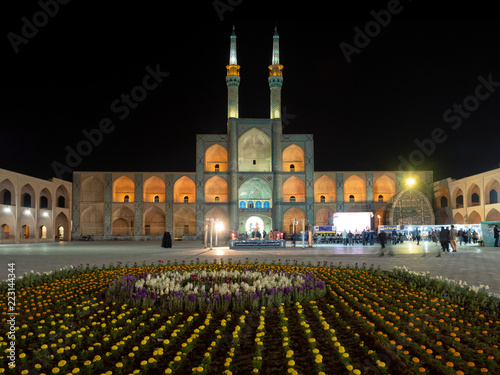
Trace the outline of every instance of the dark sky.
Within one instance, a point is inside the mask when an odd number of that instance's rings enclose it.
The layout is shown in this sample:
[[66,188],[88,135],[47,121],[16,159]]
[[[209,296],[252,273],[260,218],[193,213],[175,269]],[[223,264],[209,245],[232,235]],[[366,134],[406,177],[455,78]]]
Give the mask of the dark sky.
[[[307,3],[234,1],[178,2],[70,2],[54,6],[55,0],[46,3],[53,15],[43,16],[41,4],[33,1],[16,4],[2,12],[2,96],[0,116],[0,168],[46,179],[58,175],[53,166],[57,162],[60,176],[71,181],[71,170],[144,171],[195,172],[195,134],[226,132],[226,102],[225,67],[228,63],[230,31],[235,24],[238,40],[238,62],[241,67],[240,117],[267,118],[269,114],[268,66],[271,62],[272,36],[276,24],[280,35],[280,57],[285,70],[282,97],[285,133],[310,133],[314,135],[316,171],[365,170],[395,170],[401,167],[401,158],[412,161],[416,169],[434,170],[434,180],[448,177],[459,178],[499,167],[500,158],[499,140],[500,117],[500,21],[483,19],[497,12],[478,2],[457,9],[457,3],[441,3],[441,10],[432,2],[411,1],[371,3],[367,5],[357,2],[350,8],[326,8],[334,2]],[[68,165],[68,149],[75,149],[86,137],[82,132],[98,128],[103,119],[110,119],[113,128],[84,156]],[[162,72],[161,83],[147,92],[139,88],[150,69]],[[127,113],[123,111],[122,94],[146,93],[146,97]],[[395,12],[380,30],[376,29],[374,12],[387,15],[388,4],[393,4]],[[369,42],[355,41],[356,27],[372,33]],[[348,62],[341,48],[341,42],[358,48]],[[24,25],[35,20],[41,25],[35,35],[33,29]],[[232,4],[228,9],[217,12],[213,4]]]

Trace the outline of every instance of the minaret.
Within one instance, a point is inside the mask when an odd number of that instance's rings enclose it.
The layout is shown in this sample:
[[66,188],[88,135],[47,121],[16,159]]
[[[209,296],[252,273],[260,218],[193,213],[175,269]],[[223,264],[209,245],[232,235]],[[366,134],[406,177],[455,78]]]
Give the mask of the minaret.
[[283,66],[279,62],[279,36],[277,31],[277,27],[275,27],[275,32],[273,36],[273,48],[272,65],[269,66],[269,78],[268,78],[270,89],[270,118],[273,119],[277,118],[281,118],[281,90],[283,82],[283,72],[282,74]]
[[238,90],[240,82],[240,67],[237,63],[236,42],[236,38],[235,29],[233,25],[233,31],[230,38],[230,52],[229,65],[226,66],[227,72],[226,80],[226,84],[228,89],[228,118],[239,118],[238,109]]

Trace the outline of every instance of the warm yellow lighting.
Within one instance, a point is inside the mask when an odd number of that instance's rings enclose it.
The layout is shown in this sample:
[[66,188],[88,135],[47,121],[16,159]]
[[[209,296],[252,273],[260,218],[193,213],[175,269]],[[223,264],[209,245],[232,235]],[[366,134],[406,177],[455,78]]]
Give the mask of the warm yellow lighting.
[[415,179],[413,178],[408,178],[406,182],[408,186],[413,186],[415,183]]
[[223,228],[223,222],[217,222],[215,226],[216,226],[216,230],[219,231],[221,231]]

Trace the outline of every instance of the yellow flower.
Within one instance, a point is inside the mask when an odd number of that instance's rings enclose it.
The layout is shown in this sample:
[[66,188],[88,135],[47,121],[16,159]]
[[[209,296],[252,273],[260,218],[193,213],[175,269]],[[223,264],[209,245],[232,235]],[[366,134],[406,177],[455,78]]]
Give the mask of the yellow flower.
[[119,362],[118,363],[117,362],[115,366],[119,368],[123,367],[123,363]]
[[290,360],[289,362],[288,360],[288,366],[292,367],[292,366],[296,365],[295,364],[294,360]]

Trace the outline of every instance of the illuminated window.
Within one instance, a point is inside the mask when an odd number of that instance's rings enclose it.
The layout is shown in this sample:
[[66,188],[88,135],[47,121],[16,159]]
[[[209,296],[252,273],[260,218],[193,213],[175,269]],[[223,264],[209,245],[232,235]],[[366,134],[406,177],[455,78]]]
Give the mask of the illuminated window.
[[214,199],[215,202],[219,202],[220,200],[220,199],[217,195]]
[[296,202],[296,200],[295,196],[290,196],[290,202]]
[[378,202],[383,202],[383,195],[379,195],[378,198]]
[[185,204],[186,203],[189,203],[189,197],[188,196],[184,196],[183,200]]
[[354,195],[350,195],[349,198],[349,202],[355,202],[355,198]]
[[252,201],[249,201],[247,204],[247,208],[254,208],[254,205]]
[[290,164],[290,172],[295,172],[295,165],[294,164]]
[[255,208],[262,208],[262,202],[261,201],[257,201],[255,205]]
[[216,164],[214,168],[215,170],[215,172],[219,172],[220,169],[219,164]]
[[267,201],[265,201],[264,204],[264,208],[270,208],[270,203]]
[[129,197],[130,196],[126,195],[124,197],[124,202],[127,203],[129,202]]
[[240,204],[240,208],[246,208],[246,203],[243,201],[241,201]]
[[159,202],[159,197],[160,196],[156,195],[154,197],[154,202],[157,203]]
[[325,201],[326,203],[326,198],[323,194],[321,197],[320,195],[320,202],[324,203]]

